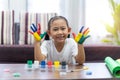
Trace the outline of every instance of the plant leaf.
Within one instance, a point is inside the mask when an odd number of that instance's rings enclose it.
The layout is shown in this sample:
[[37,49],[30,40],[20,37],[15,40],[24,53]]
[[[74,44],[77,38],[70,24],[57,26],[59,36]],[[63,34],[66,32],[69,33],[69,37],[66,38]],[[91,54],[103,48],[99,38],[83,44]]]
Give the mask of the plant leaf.
[[116,35],[116,29],[108,24],[105,24],[105,27],[108,32],[114,35]]

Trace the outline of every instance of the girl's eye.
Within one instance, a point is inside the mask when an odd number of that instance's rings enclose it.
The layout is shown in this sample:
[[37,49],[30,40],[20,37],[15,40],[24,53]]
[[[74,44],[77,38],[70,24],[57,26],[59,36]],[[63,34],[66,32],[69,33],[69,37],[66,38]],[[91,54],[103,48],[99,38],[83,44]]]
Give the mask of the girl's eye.
[[62,28],[62,30],[65,30],[67,28]]
[[57,31],[59,29],[53,29],[53,31]]

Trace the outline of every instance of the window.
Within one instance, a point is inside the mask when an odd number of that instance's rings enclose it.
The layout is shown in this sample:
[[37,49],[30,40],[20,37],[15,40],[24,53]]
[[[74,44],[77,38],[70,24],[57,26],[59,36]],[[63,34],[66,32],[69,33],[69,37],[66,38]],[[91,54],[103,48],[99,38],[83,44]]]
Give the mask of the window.
[[85,20],[86,26],[90,27],[91,41],[93,43],[101,43],[101,39],[107,35],[108,33],[105,28],[105,27],[104,23],[108,23],[112,25],[113,25],[113,19],[112,19],[110,6],[108,0],[86,0],[86,9],[85,14],[86,12],[85,17],[86,17]]
[[61,0],[34,0],[36,1],[32,0],[28,0],[28,11],[31,12],[35,12],[48,13],[48,12],[51,13],[55,13],[53,12],[58,13],[59,13],[59,1]]
[[8,10],[8,0],[0,0],[0,11],[4,10]]

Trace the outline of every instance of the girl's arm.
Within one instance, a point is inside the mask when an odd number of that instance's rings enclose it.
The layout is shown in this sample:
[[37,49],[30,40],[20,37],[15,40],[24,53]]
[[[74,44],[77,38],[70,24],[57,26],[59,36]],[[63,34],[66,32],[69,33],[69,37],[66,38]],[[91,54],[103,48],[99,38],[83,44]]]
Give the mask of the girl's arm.
[[34,46],[34,59],[40,61],[45,60],[46,56],[41,53],[40,45],[40,41],[36,41],[35,39]]
[[88,36],[89,30],[89,28],[87,28],[83,31],[84,26],[82,26],[78,34],[79,35],[75,35],[75,33],[72,33],[73,36],[75,40],[78,44],[78,55],[74,58],[76,58],[77,63],[82,64],[85,62],[85,52],[83,44],[85,40],[89,37],[91,36],[89,34]]
[[82,64],[85,62],[85,53],[84,46],[82,44],[78,44],[78,54],[75,58],[77,63]]
[[41,27],[39,23],[38,26],[35,26],[35,24],[32,24],[30,27],[32,31],[28,31],[34,36],[35,40],[34,38],[34,59],[39,61],[44,60],[45,60],[46,56],[45,56],[41,53],[40,44],[41,40],[46,34],[46,33],[45,31],[42,35],[41,32]]

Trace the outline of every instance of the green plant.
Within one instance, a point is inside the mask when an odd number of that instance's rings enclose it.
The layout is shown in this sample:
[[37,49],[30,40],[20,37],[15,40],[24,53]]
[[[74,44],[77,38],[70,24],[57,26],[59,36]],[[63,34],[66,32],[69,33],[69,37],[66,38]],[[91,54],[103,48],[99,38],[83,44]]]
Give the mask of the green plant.
[[114,43],[118,45],[120,45],[120,3],[115,2],[115,0],[109,0],[110,5],[112,10],[112,15],[114,23],[113,26],[106,23],[105,26],[106,30],[111,34],[112,38],[113,39],[108,39],[108,38],[101,40],[104,42],[109,42]]

